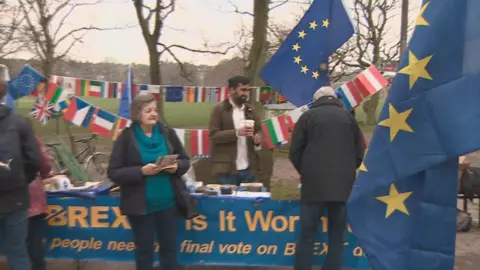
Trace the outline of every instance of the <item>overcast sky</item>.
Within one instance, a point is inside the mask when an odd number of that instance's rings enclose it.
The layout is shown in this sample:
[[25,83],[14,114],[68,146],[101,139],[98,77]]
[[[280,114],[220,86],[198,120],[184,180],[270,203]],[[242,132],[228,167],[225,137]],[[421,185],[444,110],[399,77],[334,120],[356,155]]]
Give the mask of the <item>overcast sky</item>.
[[[133,27],[127,29],[107,31],[92,31],[87,34],[83,43],[76,46],[71,52],[69,56],[77,60],[87,60],[93,62],[99,62],[109,58],[121,63],[148,63],[148,52],[137,22],[136,14],[131,0],[105,0],[104,4],[86,7],[77,10],[71,17],[65,27],[65,31],[90,24],[102,27],[110,27],[130,25]],[[235,42],[242,25],[251,28],[252,20],[250,16],[236,14],[228,0],[177,0],[176,12],[169,17],[162,39],[165,44],[180,44],[195,48],[201,48],[205,43],[213,45],[225,42]],[[293,3],[282,6],[270,14],[274,22],[293,27],[297,18],[302,15],[302,5]],[[224,59],[232,57],[236,52],[232,51],[228,56],[222,55],[217,56],[193,54],[188,52],[178,51],[178,55],[181,60],[201,64],[213,65]],[[252,12],[253,8],[253,0],[230,0],[242,10]],[[392,21],[389,36],[398,37],[400,27],[399,23],[400,19],[397,15]],[[422,0],[411,0],[411,17],[416,16]],[[152,1],[146,0],[147,3]]]

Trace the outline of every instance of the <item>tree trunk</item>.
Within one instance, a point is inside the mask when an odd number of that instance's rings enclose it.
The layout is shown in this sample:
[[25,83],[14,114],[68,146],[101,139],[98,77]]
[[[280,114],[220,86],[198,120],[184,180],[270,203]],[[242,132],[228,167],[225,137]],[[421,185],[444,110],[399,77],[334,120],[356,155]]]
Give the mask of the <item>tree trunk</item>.
[[[151,84],[156,85],[161,85],[162,83],[161,71],[160,66],[160,55],[158,51],[156,43],[154,44],[149,44],[147,45],[149,53],[149,64],[150,80]],[[162,93],[162,94],[158,101],[158,107],[159,117],[162,122],[165,122],[164,107],[165,102],[164,100],[165,96],[163,95],[166,93]]]
[[377,93],[371,96],[369,100],[365,101],[363,105],[363,109],[366,115],[366,125],[376,125],[377,120],[376,113],[377,108],[379,103],[379,96],[380,92],[377,92]]
[[[253,38],[250,50],[247,64],[245,68],[245,75],[251,80],[251,85],[258,86],[264,84],[259,75],[266,61],[267,37],[267,32],[269,8],[270,0],[254,0],[254,11]],[[258,154],[258,171],[254,173],[266,188],[270,189],[270,180],[273,173],[273,165],[274,161],[273,156],[273,150],[265,148]],[[254,99],[250,100],[255,108],[255,110],[260,116],[264,120],[265,114],[262,104],[258,103],[256,105]]]

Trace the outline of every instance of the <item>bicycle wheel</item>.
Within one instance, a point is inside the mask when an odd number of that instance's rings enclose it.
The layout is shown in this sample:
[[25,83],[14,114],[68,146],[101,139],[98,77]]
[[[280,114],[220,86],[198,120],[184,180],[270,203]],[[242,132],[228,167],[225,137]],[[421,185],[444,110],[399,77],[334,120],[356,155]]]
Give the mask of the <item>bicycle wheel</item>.
[[97,152],[87,158],[84,164],[88,174],[89,175],[91,180],[98,181],[102,181],[107,179],[107,169],[110,157],[108,154]]

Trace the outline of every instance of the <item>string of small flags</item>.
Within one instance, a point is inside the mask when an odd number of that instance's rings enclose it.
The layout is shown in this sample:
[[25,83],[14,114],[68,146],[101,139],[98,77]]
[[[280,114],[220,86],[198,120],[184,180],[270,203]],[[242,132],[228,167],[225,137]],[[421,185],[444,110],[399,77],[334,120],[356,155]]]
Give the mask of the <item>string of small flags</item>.
[[[63,112],[63,118],[73,124],[81,127],[88,128],[92,132],[114,140],[123,129],[132,125],[130,120],[111,113],[94,106],[77,96],[69,96],[61,84],[53,83],[49,83],[45,97],[39,96],[30,115],[45,124],[53,112]],[[388,82],[373,65],[361,73],[352,81],[344,84],[336,90],[338,97],[342,99],[348,109],[353,109],[359,105],[362,101],[383,88],[388,85]],[[272,148],[280,146],[287,143],[290,139],[292,131],[301,115],[306,111],[311,108],[312,103],[299,107],[285,114],[273,117],[262,122],[262,131],[264,139],[263,147]],[[196,158],[205,158],[210,156],[210,144],[209,133],[207,129],[174,129],[189,155]],[[194,91],[190,89],[189,100],[195,99]]]
[[[174,102],[201,103],[210,102],[214,103],[224,101],[228,96],[228,87],[222,87],[186,86],[175,86],[140,84],[133,84],[133,96],[144,93],[149,93],[156,97],[157,100],[164,96],[166,102]],[[122,88],[124,87],[124,83],[118,82],[112,82],[60,76],[56,75],[51,75],[50,81],[62,87],[66,95],[82,97],[113,98],[121,99]],[[275,91],[268,85],[263,87],[251,87],[250,99],[267,104],[274,104],[285,103],[287,100],[279,93]]]

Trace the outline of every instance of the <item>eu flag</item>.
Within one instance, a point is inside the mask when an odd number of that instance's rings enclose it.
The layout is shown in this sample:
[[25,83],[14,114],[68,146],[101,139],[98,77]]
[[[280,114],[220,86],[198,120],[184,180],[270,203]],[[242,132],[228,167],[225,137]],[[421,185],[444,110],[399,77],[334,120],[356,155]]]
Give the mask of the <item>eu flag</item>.
[[126,75],[126,80],[123,88],[122,89],[121,99],[119,105],[119,110],[118,115],[127,119],[130,119],[130,105],[132,101],[133,97],[133,72],[130,64],[129,66]]
[[403,56],[379,119],[377,126],[348,203],[348,216],[352,229],[374,270],[405,270],[451,270],[454,266],[458,169],[458,156],[480,149],[480,50],[480,16],[480,0],[436,0],[424,1],[416,22],[416,27],[406,52]]
[[315,0],[311,5],[300,21],[288,36],[284,42],[266,65],[262,71],[261,76],[264,81],[280,92],[287,99],[296,106],[299,107],[312,101],[314,92],[324,85],[328,85],[328,58],[353,35],[354,31],[351,21],[343,5],[342,0]]
[[8,91],[13,100],[16,100],[22,97],[30,95],[36,88],[39,83],[43,80],[45,80],[44,76],[29,65],[25,65],[18,75],[18,76],[12,79],[8,83]]

